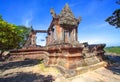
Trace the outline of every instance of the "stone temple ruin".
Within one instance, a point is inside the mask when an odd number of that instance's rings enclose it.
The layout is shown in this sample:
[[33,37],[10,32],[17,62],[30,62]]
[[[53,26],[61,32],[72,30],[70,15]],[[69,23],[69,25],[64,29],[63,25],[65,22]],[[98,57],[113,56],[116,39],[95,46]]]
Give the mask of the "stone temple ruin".
[[[12,58],[20,58],[18,57],[26,58],[35,59],[33,58],[43,59],[44,61],[45,66],[53,66],[58,68],[66,77],[70,77],[76,75],[77,75],[91,69],[95,69],[106,64],[104,61],[105,60],[104,51],[105,44],[96,44],[90,45],[87,43],[79,43],[78,38],[78,26],[81,20],[79,19],[81,18],[76,19],[73,14],[68,5],[67,3],[65,6],[60,13],[60,14],[57,15],[53,9],[50,10],[50,12],[52,16],[52,21],[48,29],[46,30],[33,30],[32,28],[28,38],[28,39],[22,49],[13,50],[12,49],[10,54]],[[44,46],[37,46],[36,43],[36,33],[39,33],[47,33],[46,41],[46,45]]]

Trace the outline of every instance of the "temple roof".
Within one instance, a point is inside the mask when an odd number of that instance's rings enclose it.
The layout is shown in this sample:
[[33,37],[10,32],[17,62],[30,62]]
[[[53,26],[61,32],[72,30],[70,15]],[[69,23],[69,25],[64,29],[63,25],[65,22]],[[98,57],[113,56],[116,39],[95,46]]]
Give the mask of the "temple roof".
[[72,12],[68,4],[66,4],[64,8],[61,10],[60,14],[56,14],[53,8],[50,10],[50,12],[53,18],[52,23],[51,22],[50,26],[48,30],[53,26],[55,22],[53,21],[58,20],[60,21],[58,23],[61,25],[67,26],[65,25],[69,26],[73,25],[71,26],[78,26],[79,23],[81,19],[80,16],[77,20],[77,17],[76,19]]
[[70,9],[68,4],[66,4],[65,7],[64,7],[59,15],[61,17],[63,17],[68,18],[66,17],[73,19],[75,18],[71,10],[72,9]]
[[63,24],[74,25],[78,25],[79,24],[79,20],[75,18],[75,17],[72,12],[71,9],[70,9],[68,4],[66,4],[65,7],[64,7],[59,15],[59,24]]

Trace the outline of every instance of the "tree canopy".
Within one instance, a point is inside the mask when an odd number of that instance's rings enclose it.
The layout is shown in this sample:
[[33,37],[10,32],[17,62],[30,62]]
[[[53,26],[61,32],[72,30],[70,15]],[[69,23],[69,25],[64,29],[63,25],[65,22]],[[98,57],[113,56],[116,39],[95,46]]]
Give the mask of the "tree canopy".
[[24,26],[17,26],[13,24],[8,23],[7,21],[3,20],[1,14],[0,17],[0,50],[5,50],[9,49],[18,48],[22,47],[25,41],[26,37],[27,37],[29,32],[29,28],[28,28]]
[[[109,23],[111,25],[117,27],[115,28],[120,28],[120,9],[116,9],[112,14],[112,16],[109,16],[105,21]],[[119,6],[120,4],[120,0],[117,0],[116,2]]]

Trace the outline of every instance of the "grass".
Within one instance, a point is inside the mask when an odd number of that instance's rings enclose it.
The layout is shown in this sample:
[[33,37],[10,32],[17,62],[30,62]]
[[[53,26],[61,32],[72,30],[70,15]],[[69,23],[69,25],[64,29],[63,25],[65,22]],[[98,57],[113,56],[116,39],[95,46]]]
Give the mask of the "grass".
[[58,74],[60,73],[60,71],[54,67],[44,67],[46,66],[42,63],[44,62],[40,60],[38,66],[40,71],[45,72],[50,72]]
[[120,46],[116,47],[106,47],[105,50],[106,52],[113,53],[120,54]]
[[45,67],[43,63],[39,64],[39,69],[44,72],[50,72],[58,74],[61,72],[59,70],[53,67]]

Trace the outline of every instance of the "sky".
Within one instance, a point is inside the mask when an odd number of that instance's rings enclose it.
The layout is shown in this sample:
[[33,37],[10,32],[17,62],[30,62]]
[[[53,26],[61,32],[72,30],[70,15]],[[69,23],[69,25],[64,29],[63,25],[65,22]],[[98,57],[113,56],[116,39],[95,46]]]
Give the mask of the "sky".
[[[78,39],[80,43],[87,42],[90,44],[98,44],[105,43],[107,47],[108,46],[120,46],[120,29],[116,29],[116,28],[108,24],[105,20],[107,17],[111,16],[114,10],[119,8],[120,6],[115,3],[116,0],[0,0],[0,15],[2,15],[3,19],[10,23],[18,25],[23,25],[29,27],[32,25],[35,30],[47,30],[52,20],[52,17],[50,13],[50,9],[53,8],[58,15],[67,2],[74,15],[77,19],[80,16],[82,19],[79,25],[78,30]],[[37,33],[37,44],[40,45],[45,45],[45,41],[44,41],[40,39],[45,39],[46,35],[46,34],[42,33],[44,34],[39,33],[38,35]]]

